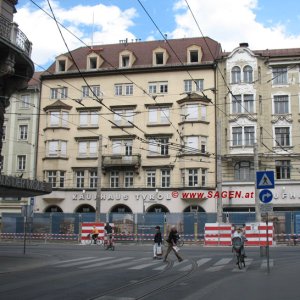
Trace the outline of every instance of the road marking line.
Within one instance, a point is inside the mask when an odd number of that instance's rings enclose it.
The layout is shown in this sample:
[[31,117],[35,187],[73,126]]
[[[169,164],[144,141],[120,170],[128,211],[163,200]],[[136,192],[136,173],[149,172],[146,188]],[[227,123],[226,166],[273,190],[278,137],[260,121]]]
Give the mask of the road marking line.
[[133,267],[127,269],[134,270],[138,270],[149,267],[149,266],[153,266],[155,264],[159,263],[159,261],[155,261],[150,263],[140,265]]
[[[266,268],[267,268],[267,259],[263,259],[265,260],[262,260],[261,267],[261,269]],[[269,267],[273,267],[274,265],[274,260],[273,259],[269,259]]]
[[[122,257],[124,258],[115,259],[108,261],[106,261],[98,263],[94,263],[86,266],[80,267],[80,269],[84,269],[96,267],[107,265],[113,263],[113,264],[119,262],[127,260],[134,258],[135,257]],[[106,259],[108,258],[103,258]]]
[[232,259],[233,258],[222,258],[211,267],[207,269],[206,270],[206,271],[211,272],[215,272],[220,270],[225,267],[225,265],[229,263]]
[[253,261],[253,259],[251,258],[247,259],[245,259],[245,261],[246,267],[244,267],[241,269],[240,270],[236,264],[236,268],[233,269],[232,272],[245,272],[251,264]]
[[157,271],[163,270],[169,265],[165,263],[162,263],[164,264],[158,267],[153,269],[154,270],[159,270]]
[[104,260],[114,258],[112,257],[107,257],[103,258],[94,258],[87,260],[82,261],[82,260],[74,262],[72,262],[56,266],[59,268],[63,268],[73,266],[85,264],[89,264],[93,262],[94,263],[99,261],[103,261]]
[[140,261],[142,261],[149,260],[148,256],[147,258],[144,258],[132,261],[119,264],[111,266],[103,267],[106,269],[115,269],[125,267],[138,263]]
[[94,258],[96,257],[81,257],[83,258],[79,258],[67,260],[55,262],[54,261],[53,265],[58,264],[66,263],[71,262],[85,260],[89,260]]
[[197,261],[198,268],[199,267],[202,265],[203,265],[212,259],[213,258],[203,258]]
[[190,264],[186,266],[178,270],[181,271],[188,271],[192,270],[192,264]]

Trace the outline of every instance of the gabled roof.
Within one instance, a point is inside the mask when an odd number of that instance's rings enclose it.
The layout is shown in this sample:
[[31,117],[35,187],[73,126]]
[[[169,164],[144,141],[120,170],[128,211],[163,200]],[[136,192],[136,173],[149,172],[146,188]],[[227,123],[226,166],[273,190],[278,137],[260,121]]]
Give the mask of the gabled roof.
[[72,106],[70,106],[66,104],[62,101],[61,100],[57,100],[57,101],[43,108],[45,112],[46,111],[52,109],[62,109],[71,110]]

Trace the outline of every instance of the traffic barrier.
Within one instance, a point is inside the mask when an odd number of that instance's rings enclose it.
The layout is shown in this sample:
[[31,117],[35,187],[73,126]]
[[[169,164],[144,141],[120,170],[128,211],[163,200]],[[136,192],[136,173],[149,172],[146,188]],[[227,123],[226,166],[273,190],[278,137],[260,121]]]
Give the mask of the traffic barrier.
[[267,223],[260,222],[262,223],[247,223],[245,227],[245,236],[247,240],[245,243],[246,246],[267,246],[267,229],[268,227],[268,245],[270,246],[274,244],[273,237],[273,223],[269,221],[268,226],[265,224]]
[[230,246],[231,244],[232,230],[232,225],[230,224],[210,223],[206,223],[205,226],[204,231],[205,229],[204,238],[204,245],[209,246]]

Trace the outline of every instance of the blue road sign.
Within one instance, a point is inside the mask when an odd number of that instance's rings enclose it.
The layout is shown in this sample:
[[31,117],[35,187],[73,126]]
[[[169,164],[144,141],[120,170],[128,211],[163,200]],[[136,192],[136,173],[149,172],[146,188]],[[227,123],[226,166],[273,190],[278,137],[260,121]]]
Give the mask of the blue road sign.
[[273,197],[273,195],[271,191],[266,189],[264,190],[263,190],[259,193],[259,197],[260,201],[264,203],[268,203],[272,201]]
[[274,188],[275,186],[274,175],[274,171],[257,171],[256,174],[256,185],[257,189],[267,189]]

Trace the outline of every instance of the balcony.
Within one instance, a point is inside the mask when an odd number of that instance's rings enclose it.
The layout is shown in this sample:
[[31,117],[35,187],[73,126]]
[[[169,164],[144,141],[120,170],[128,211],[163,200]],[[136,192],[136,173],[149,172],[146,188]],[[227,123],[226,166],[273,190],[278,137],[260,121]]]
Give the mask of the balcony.
[[31,56],[32,44],[27,38],[25,34],[18,28],[18,24],[10,22],[10,21],[0,16],[0,35],[3,39],[12,44],[21,50],[29,57]]
[[138,170],[137,169],[140,167],[141,163],[141,156],[139,154],[135,155],[128,156],[122,155],[103,155],[103,157],[102,166],[104,170],[109,169],[113,169],[111,168],[118,169],[129,168]]

